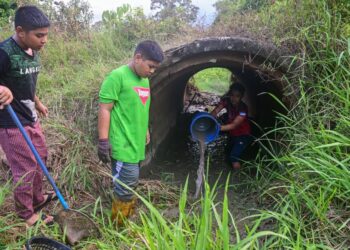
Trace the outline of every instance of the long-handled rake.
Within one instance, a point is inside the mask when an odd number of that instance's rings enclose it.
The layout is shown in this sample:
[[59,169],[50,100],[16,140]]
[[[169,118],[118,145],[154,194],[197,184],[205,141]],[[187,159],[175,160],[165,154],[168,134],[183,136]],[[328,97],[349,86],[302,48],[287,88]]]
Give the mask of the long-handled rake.
[[66,234],[67,239],[69,243],[73,245],[80,240],[87,237],[91,236],[98,237],[100,234],[99,230],[95,223],[86,215],[76,210],[70,209],[68,205],[55,183],[38,153],[26,132],[13,109],[11,105],[7,105],[6,108],[31,150],[45,175],[53,188],[59,200],[62,205],[64,210],[60,211],[55,217],[55,219],[61,227],[61,228]]

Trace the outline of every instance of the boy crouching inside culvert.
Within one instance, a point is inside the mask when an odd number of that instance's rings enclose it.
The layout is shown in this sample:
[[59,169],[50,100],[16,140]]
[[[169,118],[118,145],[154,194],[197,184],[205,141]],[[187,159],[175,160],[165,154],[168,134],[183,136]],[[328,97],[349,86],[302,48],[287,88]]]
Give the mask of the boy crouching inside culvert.
[[121,226],[124,220],[134,213],[136,202],[133,192],[125,188],[121,183],[125,184],[132,189],[136,188],[139,178],[139,162],[145,158],[145,146],[149,143],[150,137],[148,128],[150,100],[150,88],[148,79],[160,65],[164,58],[162,50],[158,44],[154,41],[147,40],[138,44],[135,50],[134,55],[130,63],[122,66],[112,71],[106,78],[102,84],[99,95],[98,130],[99,137],[98,150],[99,159],[104,163],[111,162],[114,188],[114,198],[112,204],[112,220],[117,222]]
[[246,148],[253,140],[251,133],[251,129],[250,124],[248,117],[248,107],[242,100],[245,90],[244,86],[238,82],[234,82],[230,87],[228,91],[224,96],[216,107],[211,113],[216,118],[222,109],[226,109],[228,118],[224,125],[220,126],[220,130],[224,132],[228,132],[228,158],[232,164],[232,168],[237,170],[241,168],[240,159],[243,152]]
[[43,173],[38,164],[34,156],[16,125],[12,120],[9,114],[4,108],[5,105],[11,104],[24,128],[31,139],[44,163],[47,158],[47,150],[44,136],[38,118],[37,111],[45,116],[48,116],[48,109],[44,106],[36,95],[36,84],[40,66],[39,57],[37,52],[46,44],[50,23],[48,19],[41,10],[34,6],[23,6],[16,11],[15,18],[15,35],[0,43],[0,144],[4,151],[12,172],[13,180],[15,187],[14,192],[15,208],[19,217],[23,219],[28,227],[32,226],[42,219],[45,224],[51,224],[53,221],[53,217],[49,215],[44,215],[40,218],[38,212],[53,199],[57,197],[52,193],[43,193]]

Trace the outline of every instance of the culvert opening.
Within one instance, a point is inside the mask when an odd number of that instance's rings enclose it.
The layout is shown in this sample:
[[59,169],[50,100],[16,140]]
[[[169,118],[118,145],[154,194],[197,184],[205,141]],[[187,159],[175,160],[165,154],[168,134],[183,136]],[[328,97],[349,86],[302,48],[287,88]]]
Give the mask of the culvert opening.
[[[234,75],[245,87],[246,91],[244,100],[249,108],[249,115],[252,121],[257,126],[253,126],[253,133],[257,138],[264,132],[274,127],[276,122],[276,114],[285,112],[279,102],[285,103],[283,97],[283,83],[282,78],[286,71],[281,65],[281,57],[274,48],[266,48],[248,39],[236,38],[211,38],[197,41],[166,52],[166,60],[151,80],[152,98],[151,115],[150,119],[151,143],[148,147],[148,155],[146,163],[152,171],[160,174],[168,172],[166,165],[174,165],[174,169],[170,171],[171,175],[176,175],[176,171],[182,168],[186,168],[184,180],[188,173],[195,172],[198,161],[196,146],[183,137],[176,134],[180,128],[188,133],[188,122],[180,116],[186,107],[184,100],[191,78],[201,71],[216,68],[224,69]],[[212,161],[217,154],[222,166],[223,145],[215,145]],[[157,156],[165,160],[160,163],[160,170],[155,170]],[[226,89],[219,89],[219,96]],[[189,163],[181,164],[188,159]],[[181,154],[178,149],[182,149]]]
[[[175,82],[183,81],[186,82],[184,92],[184,100],[180,109],[180,115],[174,128],[175,130],[179,128],[187,130],[186,124],[181,117],[182,114],[190,118],[192,113],[199,111],[211,112],[219,102],[224,95],[227,94],[228,89],[232,82],[237,81],[243,85],[245,89],[245,93],[242,101],[247,104],[249,110],[248,115],[251,124],[253,136],[258,138],[264,133],[275,127],[277,114],[286,112],[281,105],[282,92],[279,88],[277,83],[263,77],[253,69],[246,68],[245,72],[241,72],[234,68],[220,68],[216,66],[209,68],[201,69],[188,78],[176,79]],[[209,81],[203,83],[203,80],[209,75],[213,75]],[[220,73],[212,73],[216,71]],[[199,75],[201,77],[195,77]]]

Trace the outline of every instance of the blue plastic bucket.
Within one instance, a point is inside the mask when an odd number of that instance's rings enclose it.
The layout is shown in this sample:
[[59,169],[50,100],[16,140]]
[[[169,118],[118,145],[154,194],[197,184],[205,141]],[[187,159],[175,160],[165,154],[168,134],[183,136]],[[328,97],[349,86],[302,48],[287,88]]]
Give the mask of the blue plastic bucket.
[[206,112],[199,112],[194,116],[190,125],[190,132],[192,137],[195,141],[199,141],[202,140],[206,143],[209,143],[215,140],[219,134],[220,130],[220,126],[216,119],[210,114]]

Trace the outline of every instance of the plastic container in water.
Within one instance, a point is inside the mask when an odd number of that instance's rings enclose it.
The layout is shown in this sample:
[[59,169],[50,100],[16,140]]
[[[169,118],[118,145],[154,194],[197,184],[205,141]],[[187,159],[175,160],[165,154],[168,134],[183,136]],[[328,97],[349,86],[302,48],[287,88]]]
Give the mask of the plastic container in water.
[[209,143],[213,141],[218,137],[220,130],[220,126],[216,119],[210,114],[206,112],[198,112],[192,119],[192,121],[190,125],[190,131],[192,138],[196,141],[204,141],[205,143]]
[[28,250],[71,250],[71,248],[61,243],[51,239],[44,237],[34,237],[32,238],[26,242],[25,249]]

